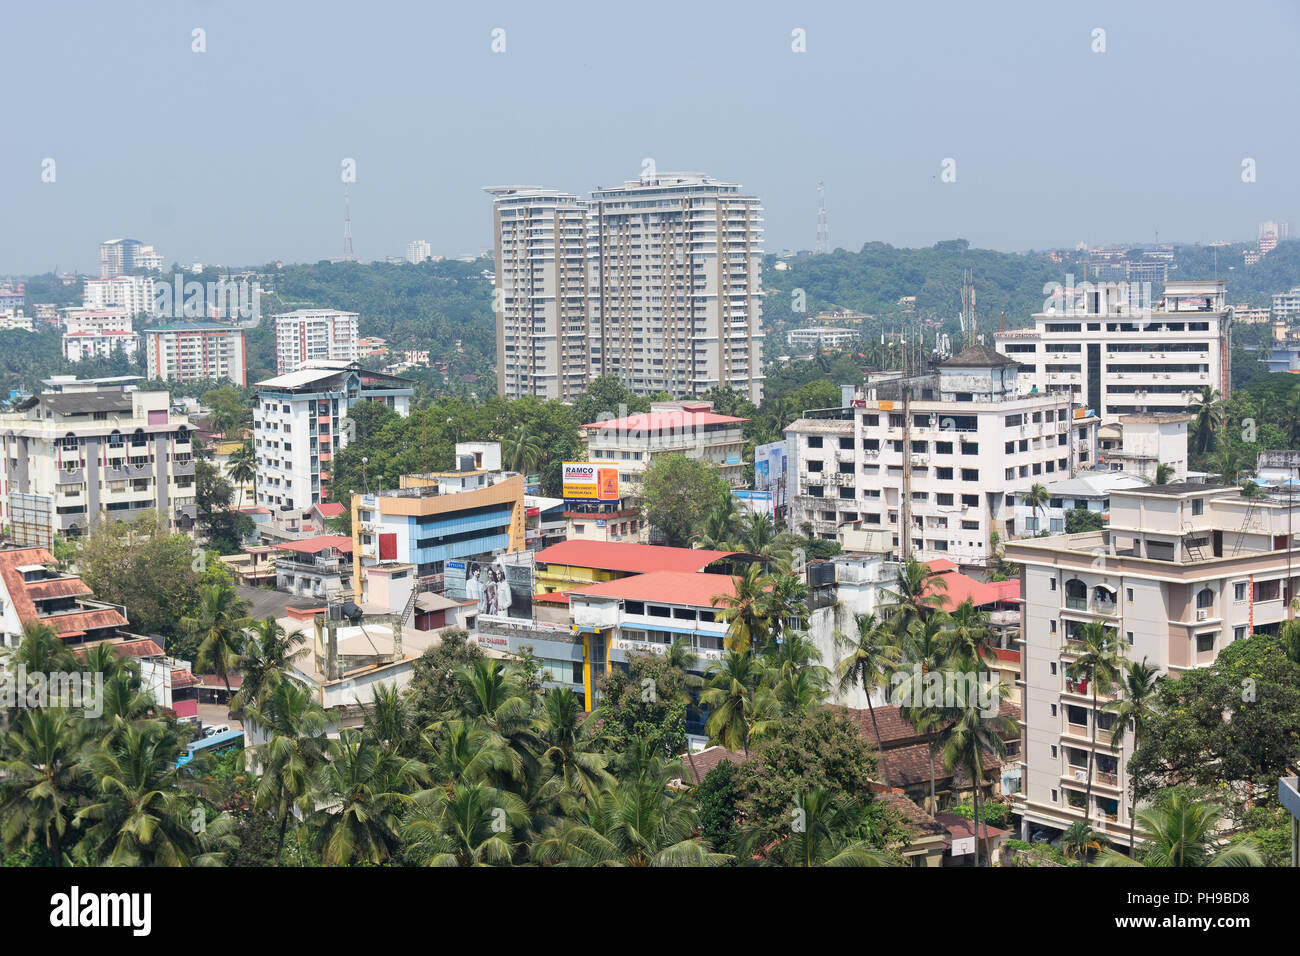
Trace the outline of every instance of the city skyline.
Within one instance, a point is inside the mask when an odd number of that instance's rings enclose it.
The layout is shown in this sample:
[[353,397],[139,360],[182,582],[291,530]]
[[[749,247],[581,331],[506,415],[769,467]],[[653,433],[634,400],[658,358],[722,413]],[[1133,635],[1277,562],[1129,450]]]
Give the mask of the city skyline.
[[[1247,240],[1263,219],[1296,220],[1300,185],[1286,170],[1300,136],[1286,120],[1300,103],[1285,62],[1300,32],[1300,12],[1281,3],[1262,4],[1248,19],[1208,4],[1187,4],[1176,17],[1104,3],[1079,13],[1011,5],[1001,10],[863,11],[844,5],[749,10],[734,4],[663,8],[655,18],[574,3],[563,20],[511,3],[487,13],[452,10],[378,11],[357,23],[341,5],[258,7],[195,3],[132,24],[108,10],[69,4],[76,16],[54,19],[38,11],[16,10],[4,63],[14,76],[43,76],[10,111],[0,169],[9,221],[28,226],[0,238],[0,273],[95,272],[97,244],[113,236],[140,237],[173,261],[248,266],[275,260],[313,262],[342,255],[345,186],[357,257],[366,262],[402,255],[412,240],[426,239],[434,256],[477,255],[491,248],[490,211],[480,189],[491,183],[531,182],[579,195],[640,176],[648,159],[660,170],[702,169],[763,199],[770,252],[815,246],[818,180],[825,181],[830,247],[855,250],[868,240],[915,248],[962,237],[977,247],[1016,251],[1121,242]],[[599,135],[556,137],[546,110],[512,116],[509,141],[496,134],[497,110],[557,58],[571,69],[580,111],[599,122]],[[100,50],[117,46],[134,51],[117,65],[121,87],[146,92],[145,100],[115,105],[89,100]],[[1208,50],[1223,64],[1211,84],[1190,85],[1180,64]],[[127,134],[120,109],[137,110],[155,135]],[[666,51],[690,67],[679,76],[656,69]],[[900,36],[925,37],[924,46],[890,42]],[[355,182],[342,182],[348,161],[355,163]],[[502,149],[505,143],[532,142],[537,149]],[[638,76],[654,87],[638,94]]]

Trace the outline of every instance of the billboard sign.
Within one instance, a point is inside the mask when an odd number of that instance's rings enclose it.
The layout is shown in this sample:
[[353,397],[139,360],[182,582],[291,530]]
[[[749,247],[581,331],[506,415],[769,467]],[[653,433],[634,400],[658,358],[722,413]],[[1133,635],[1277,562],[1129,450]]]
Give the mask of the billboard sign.
[[772,491],[762,491],[739,489],[732,492],[738,506],[745,510],[766,515],[770,518],[774,518],[774,497]]
[[755,447],[755,466],[754,483],[755,489],[761,491],[774,489],[785,485],[789,464],[788,446],[786,442],[780,441]]
[[563,462],[562,467],[562,497],[567,500],[594,501],[619,501],[619,473],[616,466],[589,462]]

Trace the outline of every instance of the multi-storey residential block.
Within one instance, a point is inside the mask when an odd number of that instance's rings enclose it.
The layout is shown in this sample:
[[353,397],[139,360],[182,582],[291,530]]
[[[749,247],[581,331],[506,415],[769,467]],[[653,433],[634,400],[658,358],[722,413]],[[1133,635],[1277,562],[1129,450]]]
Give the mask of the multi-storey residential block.
[[145,509],[156,509],[180,530],[190,530],[196,517],[192,428],[189,418],[171,412],[168,392],[137,391],[127,380],[78,380],[68,375],[45,381],[46,390],[19,405],[15,411],[0,415],[0,446],[3,450],[2,496],[3,522],[12,526],[14,538],[21,543],[49,548],[52,533],[81,534],[103,517],[132,519]]
[[[524,476],[499,471],[499,445],[496,460],[476,458],[467,445],[456,446],[461,469],[449,472],[401,476],[399,488],[351,495],[354,593],[365,598],[365,570],[394,562],[413,567],[418,589],[444,592],[454,598],[466,598],[467,563],[485,563],[500,554],[525,550]],[[456,563],[453,573],[448,575],[448,562]]]
[[134,268],[143,270],[161,272],[164,267],[163,256],[151,245],[143,245],[136,249],[133,256]]
[[1298,566],[1295,543],[1296,515],[1284,500],[1246,498],[1236,487],[1181,483],[1110,491],[1110,527],[1097,532],[1009,542],[1006,559],[1022,565],[1022,655],[1024,787],[1018,798],[1027,832],[1045,827],[1060,831],[1083,819],[1104,830],[1112,843],[1127,846],[1131,792],[1127,764],[1134,751],[1131,727],[1112,745],[1114,688],[1096,688],[1098,700],[1094,709],[1093,689],[1070,675],[1081,625],[1098,621],[1115,637],[1113,646],[1124,659],[1147,662],[1172,678],[1211,663],[1229,643],[1260,633],[1275,633],[1293,614],[1289,607]]
[[526,395],[571,400],[584,391],[591,374],[588,307],[588,204],[572,195],[534,187],[500,187],[487,190],[494,196],[495,293],[494,306],[497,318],[497,355],[498,393],[511,399]]
[[587,445],[589,460],[594,463],[616,463],[619,471],[621,493],[624,497],[639,494],[643,474],[655,457],[667,454],[680,454],[710,462],[734,488],[743,485],[743,425],[749,419],[716,414],[711,402],[653,402],[650,412],[581,425]]
[[277,373],[282,375],[296,371],[311,362],[324,361],[356,362],[358,358],[358,314],[326,309],[300,309],[292,312],[272,316],[276,331],[277,359]]
[[1126,286],[1075,286],[1084,293],[1081,310],[1068,301],[1060,312],[1035,314],[1033,327],[996,333],[996,349],[1026,366],[1022,384],[1039,392],[1067,392],[1107,422],[1124,415],[1183,412],[1204,386],[1210,386],[1226,397],[1231,391],[1230,341],[1232,313],[1226,304],[1225,281],[1168,281],[1161,301],[1148,311],[1133,308]]
[[152,312],[155,294],[154,278],[147,276],[121,275],[112,278],[98,279],[87,279],[84,284],[83,303],[86,309],[99,310],[115,307],[124,308],[129,316],[136,316]]
[[1121,472],[1094,471],[1079,473],[1076,477],[1048,483],[1044,485],[1050,497],[1047,503],[1037,507],[1018,498],[1015,513],[1015,537],[1035,536],[1043,532],[1062,535],[1066,530],[1066,514],[1073,510],[1084,510],[1095,514],[1100,518],[1108,513],[1111,490],[1146,486],[1147,481],[1134,475]]
[[80,646],[116,639],[128,623],[121,606],[94,601],[92,589],[78,576],[54,570],[55,559],[46,547],[23,547],[0,551],[0,648],[15,648],[21,643],[25,626],[46,625],[67,645]]
[[143,330],[148,379],[153,380],[193,381],[206,379],[219,380],[224,379],[242,387],[246,384],[246,363],[244,329],[209,323],[183,323]]
[[846,407],[808,412],[785,430],[794,440],[792,526],[832,540],[841,524],[888,532],[898,555],[927,561],[945,557],[961,565],[985,565],[992,557],[992,533],[1004,538],[1013,535],[1016,501],[1035,484],[1068,477],[1095,461],[1097,420],[1068,393],[1026,394],[1020,387],[1017,362],[978,344],[941,363],[936,373],[882,384]]
[[761,264],[763,249],[763,221],[758,198],[741,194],[739,185],[720,182],[699,173],[663,173],[592,193],[590,238],[593,375],[616,374],[637,394],[694,395],[720,384],[738,388],[756,403],[762,398]]
[[107,279],[128,273],[136,268],[135,254],[145,246],[139,240],[129,239],[112,239],[100,244],[100,277]]
[[827,327],[809,327],[790,330],[787,334],[787,345],[810,348],[841,349],[859,337],[861,333],[855,329]]
[[0,331],[17,330],[34,331],[33,316],[25,315],[21,309],[1,309],[0,314]]
[[700,173],[661,174],[594,192],[590,200],[538,187],[489,187],[494,197],[498,331],[498,385],[500,394],[569,398],[582,392],[591,377],[615,374],[638,394],[694,395],[718,384],[731,384],[758,402],[762,391],[761,266],[763,229],[759,200]]
[[406,256],[406,262],[414,264],[424,262],[432,257],[431,244],[424,240],[415,240],[408,244]]
[[1300,318],[1300,285],[1286,292],[1273,294],[1272,299],[1272,311],[1274,319],[1289,325],[1295,324]]
[[133,355],[139,343],[139,336],[133,331],[131,314],[121,306],[101,309],[64,309],[63,320],[65,330],[62,340],[63,355],[69,362],[78,362],[85,358],[108,357],[117,352]]
[[407,416],[414,389],[409,380],[363,369],[354,362],[315,362],[300,370],[260,382],[254,412],[254,451],[257,462],[257,503],[277,513],[300,515],[327,498],[333,453],[346,445],[349,436],[342,423],[352,405],[365,401],[382,401],[400,415]]

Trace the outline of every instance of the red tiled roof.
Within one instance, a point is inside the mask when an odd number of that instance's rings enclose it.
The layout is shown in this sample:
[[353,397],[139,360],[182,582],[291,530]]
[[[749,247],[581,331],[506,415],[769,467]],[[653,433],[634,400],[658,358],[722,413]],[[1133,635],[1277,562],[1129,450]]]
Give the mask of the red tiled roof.
[[86,631],[111,627],[125,627],[128,622],[116,609],[105,608],[39,618],[41,623],[51,625],[60,637],[77,636]]
[[52,554],[44,548],[21,548],[12,550],[0,551],[0,573],[20,621],[25,624],[36,619],[36,610],[28,591],[28,586],[17,568],[27,565],[47,565],[53,563],[54,559]]
[[[226,681],[221,676],[214,673],[198,675],[199,685],[207,688],[225,690]],[[242,675],[238,673],[231,673],[228,678],[230,686],[232,690],[238,690],[242,685]]]
[[[934,816],[935,821],[945,828],[953,839],[973,837],[977,835],[974,821],[958,815],[949,813],[939,813]],[[979,836],[989,838],[1004,835],[1010,831],[990,825],[985,822],[979,826]]]
[[570,604],[569,592],[553,592],[535,596],[533,600],[536,603],[540,603],[566,605]]
[[59,579],[28,583],[24,583],[27,593],[33,601],[53,598],[75,596],[89,596],[94,592],[79,578],[63,578]]
[[171,673],[171,686],[173,690],[199,685],[203,682],[188,670],[184,669],[174,669]]
[[[146,638],[132,640],[108,642],[117,656],[122,657],[142,658],[163,656],[165,652],[154,640]],[[77,647],[73,651],[79,660],[84,661],[89,647]]]
[[579,428],[651,433],[701,427],[710,425],[740,423],[749,419],[722,415],[711,412],[679,411],[641,413],[623,418],[606,421],[583,424]]
[[653,571],[699,571],[713,562],[740,552],[684,548],[617,542],[570,540],[553,545],[538,552],[536,558],[537,563],[638,573]]
[[315,554],[331,547],[349,555],[352,551],[352,539],[346,536],[338,535],[321,535],[290,542],[286,542],[276,546],[276,550],[290,550],[298,553]]
[[681,759],[686,775],[686,782],[697,786],[712,769],[724,762],[730,762],[737,765],[745,764],[750,758],[744,753],[731,751],[721,745],[715,745],[693,754],[683,754]]
[[667,571],[653,571],[574,589],[567,594],[600,596],[643,601],[647,600],[698,607],[713,607],[713,599],[715,595],[736,596],[735,582],[729,575],[695,572]]
[[315,510],[325,517],[330,518],[340,517],[344,512],[344,506],[340,503],[321,503],[314,506],[313,510]]
[[931,573],[936,574],[959,570],[957,564],[948,559],[935,559],[926,563]]

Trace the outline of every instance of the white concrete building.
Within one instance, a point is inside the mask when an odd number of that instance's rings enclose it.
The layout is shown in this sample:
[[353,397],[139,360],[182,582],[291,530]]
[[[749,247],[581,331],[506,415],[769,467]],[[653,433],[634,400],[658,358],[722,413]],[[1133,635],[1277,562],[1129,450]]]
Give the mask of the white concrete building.
[[432,257],[431,244],[424,240],[415,240],[408,244],[406,255],[406,262],[413,264],[417,264],[426,261]]
[[[15,411],[0,415],[0,491],[0,518],[18,534],[23,526],[39,527],[67,534],[80,534],[101,517],[132,519],[145,509],[156,509],[179,529],[188,530],[196,519],[191,420],[171,411],[168,392],[137,391],[124,380],[80,381],[70,376],[46,380],[46,391],[20,404]],[[48,542],[21,538],[26,543],[49,547]]]
[[276,331],[277,361],[277,373],[281,375],[297,371],[309,363],[323,361],[354,362],[358,361],[358,314],[327,309],[301,309],[273,316]]
[[185,381],[226,379],[241,387],[246,386],[246,365],[244,329],[210,323],[183,323],[143,330],[146,358],[147,376],[150,380]]
[[590,200],[535,186],[488,187],[493,196],[498,326],[498,392],[511,398],[526,394],[566,398],[583,392],[590,377],[615,374],[637,394],[694,395],[722,382],[741,389],[757,403],[762,393],[761,263],[763,230],[758,198],[741,195],[737,185],[719,182],[699,173],[670,173],[594,191]]
[[257,383],[253,438],[257,469],[257,503],[277,513],[299,516],[328,497],[333,453],[348,443],[343,421],[352,405],[365,401],[382,401],[404,418],[409,414],[413,388],[408,380],[363,369],[354,362],[318,362],[296,371]]
[[618,465],[621,496],[639,495],[643,473],[656,456],[678,454],[710,462],[734,488],[743,485],[743,425],[748,419],[716,414],[708,401],[652,402],[650,412],[581,425],[590,461],[597,464],[614,463]]
[[814,349],[819,348],[833,350],[845,347],[861,335],[859,330],[844,328],[822,327],[809,327],[790,330],[787,334],[787,344],[792,347],[800,347]]
[[102,309],[66,309],[63,313],[64,333],[62,337],[62,353],[69,362],[78,362],[86,358],[109,357],[119,351],[129,355],[135,353],[140,337],[133,332],[131,314],[123,307],[110,307]]
[[139,240],[129,239],[112,239],[100,244],[100,278],[111,278],[131,272],[136,267],[135,254],[145,246]]
[[996,349],[1026,366],[1021,382],[1026,391],[1070,393],[1078,403],[1097,412],[1103,423],[1113,422],[1121,415],[1183,412],[1203,386],[1211,386],[1226,398],[1232,389],[1230,352],[1232,313],[1226,304],[1226,281],[1170,281],[1165,284],[1164,296],[1147,315],[1131,307],[1126,288],[1121,284],[1076,285],[1073,289],[1081,294],[1082,306],[1077,308],[1068,297],[1060,311],[1035,314],[1033,327],[995,333]]
[[1284,293],[1277,293],[1272,296],[1272,311],[1274,320],[1281,321],[1289,325],[1296,323],[1300,318],[1300,286],[1297,286]]
[[[1113,717],[1103,709],[1114,699],[1111,689],[1098,688],[1098,710],[1092,710],[1092,689],[1067,675],[1075,654],[1071,640],[1083,623],[1100,622],[1115,634],[1115,647],[1126,660],[1146,661],[1172,677],[1212,663],[1226,645],[1256,633],[1274,633],[1289,616],[1288,605],[1300,564],[1293,532],[1300,524],[1282,500],[1245,498],[1233,487],[1183,483],[1111,491],[1110,527],[1099,532],[1008,542],[1006,558],[1022,565],[1022,654],[1024,787],[1017,800],[1024,815],[1025,834],[1044,827],[1059,831],[1084,818],[1103,829],[1112,843],[1127,845],[1130,808],[1127,764],[1134,751],[1131,730],[1117,747],[1110,744]],[[1092,777],[1092,806],[1085,805],[1089,773]]]
[[591,376],[590,325],[588,314],[588,249],[589,205],[584,200],[558,191],[526,186],[488,188],[494,197],[493,212],[495,259],[494,293],[497,328],[497,361],[498,393],[510,399],[528,395],[569,400],[583,393]]
[[1026,394],[1019,388],[1017,363],[983,346],[973,346],[941,364],[937,373],[883,385],[845,407],[808,413],[785,429],[794,439],[795,460],[792,472],[791,526],[833,540],[841,524],[858,523],[861,529],[888,531],[898,555],[926,561],[944,557],[960,565],[984,565],[992,558],[992,532],[1004,539],[1013,535],[1016,500],[1034,484],[1071,476],[1095,461],[1097,420],[1079,407],[1070,393]]
[[1119,416],[1117,420],[1100,428],[1099,466],[1139,476],[1152,482],[1156,481],[1158,468],[1162,464],[1172,467],[1169,481],[1181,481],[1187,478],[1189,465],[1188,426],[1195,416],[1189,414],[1165,413],[1153,415],[1128,414]]
[[112,278],[96,279],[87,279],[84,284],[83,299],[84,308],[90,310],[100,310],[116,307],[124,308],[129,316],[135,316],[152,313],[155,294],[155,280],[149,276],[120,275]]
[[758,197],[741,195],[739,185],[720,182],[700,173],[662,173],[592,192],[591,209],[594,225],[590,230],[592,375],[616,374],[637,394],[694,395],[720,384],[736,387],[756,403],[762,399],[762,290],[763,218]]
[[1051,497],[1047,505],[1036,509],[1018,498],[1015,511],[1015,537],[1035,536],[1044,531],[1053,534],[1064,534],[1066,530],[1066,513],[1072,510],[1085,510],[1101,516],[1108,516],[1110,495],[1113,490],[1146,487],[1148,482],[1134,475],[1116,472],[1080,471],[1076,477],[1044,484]]

